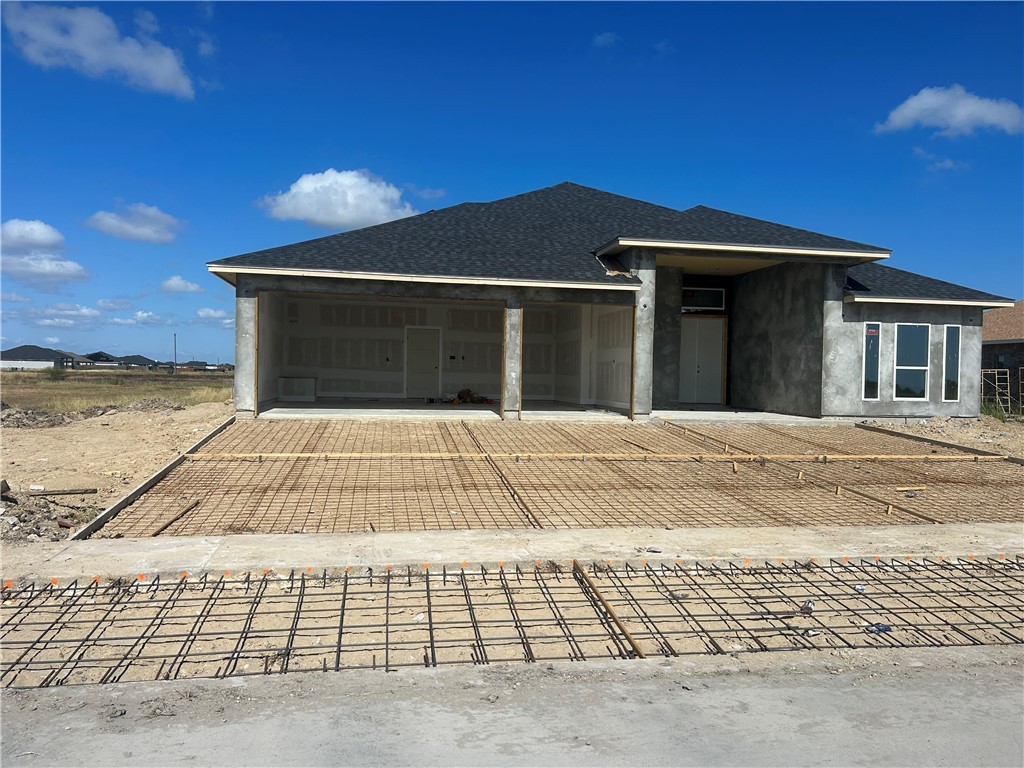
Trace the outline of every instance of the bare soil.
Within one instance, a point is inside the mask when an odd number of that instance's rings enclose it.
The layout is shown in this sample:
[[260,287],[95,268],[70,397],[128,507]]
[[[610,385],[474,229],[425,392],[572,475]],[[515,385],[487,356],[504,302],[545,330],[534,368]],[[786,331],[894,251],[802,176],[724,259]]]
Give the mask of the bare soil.
[[983,415],[978,419],[948,418],[937,417],[913,424],[893,424],[871,421],[865,423],[911,435],[928,438],[1017,457],[1024,457],[1024,420],[1009,420],[1005,423],[991,416]]
[[[54,414],[10,408],[1,409],[2,443],[0,475],[11,487],[0,505],[0,538],[6,542],[64,539],[207,433],[233,413],[230,405],[224,401],[185,407],[164,399],[152,399],[122,406],[92,406],[83,412]],[[35,485],[47,489],[97,489],[94,494],[45,497],[28,495]],[[60,527],[59,518],[69,525]]]

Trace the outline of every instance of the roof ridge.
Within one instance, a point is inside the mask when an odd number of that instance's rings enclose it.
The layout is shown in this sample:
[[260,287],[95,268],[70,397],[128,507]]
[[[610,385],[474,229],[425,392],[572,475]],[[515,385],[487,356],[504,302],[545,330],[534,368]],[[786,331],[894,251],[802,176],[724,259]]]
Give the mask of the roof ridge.
[[843,240],[847,242],[870,247],[871,248],[884,250],[891,253],[891,249],[886,248],[835,235],[827,235],[824,233],[771,220],[747,215],[700,204],[683,212],[695,211],[699,209],[712,212],[725,214],[742,219],[762,223],[767,223],[778,227],[782,227],[792,231],[818,236],[823,236],[838,240]]

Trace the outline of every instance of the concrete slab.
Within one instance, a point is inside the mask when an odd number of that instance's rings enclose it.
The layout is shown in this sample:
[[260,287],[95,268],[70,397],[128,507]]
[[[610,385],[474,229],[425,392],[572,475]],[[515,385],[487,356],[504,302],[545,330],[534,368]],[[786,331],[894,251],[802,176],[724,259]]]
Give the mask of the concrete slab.
[[6,691],[2,699],[4,731],[0,755],[4,766],[308,766],[312,765],[467,766],[810,766],[846,764],[868,766],[1020,766],[1023,757],[1020,735],[1024,704],[1020,691],[1021,646],[959,648],[875,649],[858,652],[801,651],[638,661],[473,666],[407,670],[265,675],[239,678],[121,683]]
[[[260,412],[258,418],[267,420],[312,419],[377,421],[394,419],[496,421],[500,420],[497,404],[472,404],[428,403],[418,400],[326,401],[313,404],[299,403],[276,403]],[[617,411],[594,407],[590,408],[551,402],[528,402],[523,405],[522,420],[591,421],[628,421],[628,415]]]
[[651,417],[671,422],[748,423],[803,424],[813,425],[823,423],[820,419],[761,411],[755,411],[719,406],[696,404],[691,407],[681,406],[677,409],[660,409],[652,411]]
[[647,528],[567,530],[466,531],[316,535],[248,535],[71,541],[3,546],[2,578],[14,580],[67,579],[96,576],[107,577],[210,572],[305,569],[339,569],[347,566],[458,565],[465,560],[470,566],[552,561],[568,565],[572,557],[582,561],[648,561],[741,560],[748,557],[753,561],[839,557],[921,557],[1007,554],[1024,554],[1024,527],[1018,524],[949,524],[901,526],[653,529]]

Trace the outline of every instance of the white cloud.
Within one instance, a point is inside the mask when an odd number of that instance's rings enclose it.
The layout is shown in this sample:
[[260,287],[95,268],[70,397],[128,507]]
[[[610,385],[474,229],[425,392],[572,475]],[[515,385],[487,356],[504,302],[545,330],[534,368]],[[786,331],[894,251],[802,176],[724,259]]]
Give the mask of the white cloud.
[[913,147],[914,155],[927,162],[927,169],[931,171],[952,170],[965,170],[969,167],[968,163],[934,155],[920,147]]
[[56,290],[62,283],[86,280],[89,275],[83,266],[62,256],[64,237],[57,229],[39,220],[10,219],[0,226],[0,249],[2,253],[2,272],[11,279],[23,282],[45,291]]
[[198,40],[197,47],[197,51],[200,56],[205,58],[213,56],[217,51],[216,44],[211,34],[202,29],[191,29],[191,34]]
[[660,57],[667,57],[673,54],[676,50],[671,41],[667,39],[664,39],[654,44],[654,48]]
[[438,199],[445,196],[447,194],[445,189],[441,188],[418,187],[416,184],[408,183],[403,186],[412,194],[423,199],[429,200]]
[[224,310],[209,308],[200,308],[196,313],[196,318],[195,323],[213,326],[226,329],[234,326],[234,317]]
[[182,227],[181,222],[173,216],[162,211],[157,207],[138,202],[127,206],[124,214],[105,211],[99,211],[86,220],[85,224],[108,235],[123,239],[160,243],[172,242],[176,236],[175,232]]
[[129,302],[122,299],[101,299],[96,302],[96,305],[101,309],[111,311],[123,311],[131,308],[131,304]]
[[592,45],[595,47],[601,48],[614,46],[618,42],[619,36],[612,32],[607,32],[603,33],[595,34],[592,39]]
[[101,312],[96,309],[76,304],[57,304],[41,310],[42,314],[80,318],[96,318],[101,316]]
[[44,343],[49,344],[56,344],[60,343],[61,339],[55,336],[47,336],[42,339]]
[[198,12],[201,17],[206,20],[212,20],[214,16],[215,11],[213,2],[200,2],[198,5]]
[[155,14],[149,10],[141,9],[136,11],[134,20],[136,28],[141,35],[150,36],[155,35],[160,29],[158,20]]
[[321,173],[304,174],[286,191],[264,197],[262,203],[271,217],[284,220],[298,220],[319,226],[344,229],[354,229],[395,220],[417,214],[417,210],[401,199],[401,190],[364,170],[339,171],[330,168]]
[[76,304],[60,303],[48,307],[30,310],[24,318],[36,326],[60,328],[75,328],[92,326],[102,313],[94,308]]
[[203,292],[203,288],[199,285],[184,279],[179,275],[174,275],[161,282],[161,287],[165,292],[178,293],[199,293]]
[[64,237],[57,229],[40,220],[11,219],[4,223],[0,229],[0,239],[2,243],[4,253],[22,255],[37,252],[53,252],[61,250],[64,245]]
[[916,126],[939,128],[938,135],[953,137],[959,135],[970,135],[977,129],[985,128],[1003,131],[1008,134],[1020,133],[1024,128],[1024,113],[1019,105],[1007,99],[991,99],[980,97],[967,91],[959,83],[949,87],[925,88],[910,97],[890,112],[886,122],[875,125],[875,131],[879,133],[910,129]]
[[7,303],[26,303],[31,302],[31,298],[20,294],[6,292],[1,294],[0,295],[0,301]]
[[155,313],[142,310],[138,310],[131,316],[127,318],[111,318],[110,323],[120,325],[161,325],[165,323],[164,319]]
[[201,319],[223,319],[228,317],[228,313],[224,310],[208,308],[201,308],[196,312],[196,316]]
[[[29,5],[5,3],[3,18],[13,41],[26,59],[45,68],[63,67],[72,69],[92,78],[111,77],[122,80],[139,89],[169,94],[186,99],[194,98],[193,86],[178,52],[151,39],[146,31],[139,39],[121,36],[113,19],[96,8],[82,7],[63,7],[44,3]],[[144,17],[144,13],[136,16],[136,24]]]

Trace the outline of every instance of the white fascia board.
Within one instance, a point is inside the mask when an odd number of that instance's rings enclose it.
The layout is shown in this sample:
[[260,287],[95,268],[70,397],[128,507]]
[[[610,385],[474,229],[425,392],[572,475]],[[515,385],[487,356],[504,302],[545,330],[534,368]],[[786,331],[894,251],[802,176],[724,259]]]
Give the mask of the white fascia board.
[[696,250],[764,254],[768,256],[775,255],[816,256],[846,259],[878,260],[888,258],[892,251],[876,252],[769,246],[695,242],[685,241],[670,241],[624,238],[617,238],[597,249],[594,253],[599,257],[611,253],[617,253],[632,247],[642,247],[666,250]]
[[860,296],[846,294],[843,299],[844,303],[868,303],[901,304],[934,305],[957,306],[988,307],[994,308],[1001,307],[1013,307],[1015,302],[1001,302],[992,300],[988,301],[920,298],[882,297]]
[[297,270],[249,267],[235,267],[208,265],[208,271],[233,283],[228,276],[236,274],[249,274],[279,276],[324,278],[358,280],[375,280],[401,282],[476,285],[603,290],[640,291],[640,284],[613,284],[576,282],[515,280],[480,278],[421,275],[406,275],[387,273],[349,272],[330,270]]

